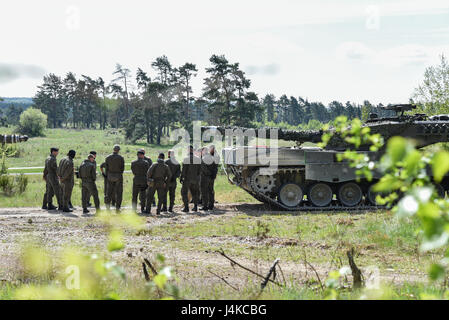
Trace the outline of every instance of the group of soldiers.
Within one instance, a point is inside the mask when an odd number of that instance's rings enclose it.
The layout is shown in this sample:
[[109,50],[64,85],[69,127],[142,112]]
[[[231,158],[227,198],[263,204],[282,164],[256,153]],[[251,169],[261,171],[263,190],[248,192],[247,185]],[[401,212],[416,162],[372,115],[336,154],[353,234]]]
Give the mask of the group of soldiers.
[[[175,199],[178,177],[182,185],[181,192],[184,207],[183,212],[189,212],[189,193],[192,198],[194,212],[198,211],[199,202],[203,205],[200,209],[206,211],[214,209],[215,200],[214,183],[218,173],[218,167],[220,160],[214,146],[206,147],[196,150],[191,145],[188,149],[188,156],[183,160],[182,165],[176,160],[174,150],[169,150],[167,160],[164,153],[160,153],[155,164],[150,158],[146,157],[144,149],[138,150],[136,160],[131,163],[131,169],[133,174],[132,203],[133,210],[137,211],[138,200],[140,200],[141,214],[151,214],[151,208],[155,203],[155,194],[157,193],[158,200],[156,214],[159,215],[163,212],[174,212]],[[97,174],[96,151],[91,151],[86,160],[83,161],[78,170],[75,170],[74,161],[76,153],[73,149],[57,165],[58,148],[51,148],[49,157],[46,159],[43,177],[46,182],[46,191],[44,196],[42,210],[59,210],[65,212],[73,212],[71,198],[76,175],[81,181],[83,214],[89,214],[90,201],[92,196],[96,210],[100,210],[100,202],[96,182]],[[104,202],[108,211],[113,205],[118,213],[120,212],[123,196],[123,176],[125,169],[125,160],[120,154],[120,145],[115,145],[112,152],[99,167],[104,179]],[[57,199],[58,207],[53,205],[53,197]]]

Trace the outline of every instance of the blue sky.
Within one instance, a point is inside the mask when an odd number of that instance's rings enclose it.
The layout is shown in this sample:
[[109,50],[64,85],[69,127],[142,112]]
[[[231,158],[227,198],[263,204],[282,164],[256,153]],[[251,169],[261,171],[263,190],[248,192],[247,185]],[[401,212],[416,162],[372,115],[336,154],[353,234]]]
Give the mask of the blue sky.
[[0,96],[33,96],[44,72],[62,74],[68,71],[111,79],[115,63],[119,62],[134,71],[139,67],[151,72],[150,61],[165,53],[176,66],[188,61],[196,63],[201,71],[194,83],[195,96],[201,94],[202,81],[211,53],[225,54],[231,62],[239,62],[252,81],[252,89],[261,95],[269,92],[278,96],[283,94],[306,97],[310,100],[328,102],[333,100],[361,102],[366,99],[374,103],[387,103],[406,102],[422,78],[426,66],[436,64],[441,53],[449,56],[449,1],[434,0],[420,1],[413,0],[367,1],[359,0],[319,1],[277,0],[229,0],[225,2],[212,0],[126,1],[49,0],[33,1],[17,0],[13,2],[1,1],[0,37],[2,45],[0,52]]

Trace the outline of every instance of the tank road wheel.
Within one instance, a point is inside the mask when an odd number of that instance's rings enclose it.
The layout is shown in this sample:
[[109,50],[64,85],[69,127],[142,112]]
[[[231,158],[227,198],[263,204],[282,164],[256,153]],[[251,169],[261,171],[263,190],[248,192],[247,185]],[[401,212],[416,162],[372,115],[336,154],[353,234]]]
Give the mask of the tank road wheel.
[[325,207],[329,205],[332,201],[333,196],[333,192],[330,186],[324,183],[315,183],[310,189],[308,193],[308,198],[314,206],[319,207]]
[[363,193],[359,185],[353,182],[343,184],[339,189],[338,192],[338,199],[344,206],[349,207],[353,207],[357,205],[361,202],[363,195]]
[[291,208],[296,207],[300,205],[303,199],[304,194],[302,189],[299,185],[292,183],[287,183],[280,188],[279,194],[279,198],[280,202],[286,206],[291,207]]
[[260,174],[260,170],[257,170],[251,177],[251,186],[253,190],[254,191],[259,193],[266,194],[272,191],[272,190],[275,186],[275,179],[274,175],[262,175]]

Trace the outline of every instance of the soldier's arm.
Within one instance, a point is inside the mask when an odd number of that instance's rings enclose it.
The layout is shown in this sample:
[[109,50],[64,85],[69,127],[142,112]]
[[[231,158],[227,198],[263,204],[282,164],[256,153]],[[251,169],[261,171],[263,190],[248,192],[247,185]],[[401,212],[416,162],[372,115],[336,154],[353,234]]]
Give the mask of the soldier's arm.
[[172,176],[172,174],[170,169],[167,165],[166,167],[166,178],[167,176],[166,180],[167,182],[171,180]]
[[131,164],[131,170],[134,175],[136,175],[136,170],[135,172],[136,168],[136,163],[133,161]]
[[148,169],[147,174],[147,180],[150,181],[148,180],[152,179],[154,168],[154,166],[152,166]]
[[121,173],[123,173],[125,169],[125,161],[123,157],[121,157],[121,161],[120,166]]

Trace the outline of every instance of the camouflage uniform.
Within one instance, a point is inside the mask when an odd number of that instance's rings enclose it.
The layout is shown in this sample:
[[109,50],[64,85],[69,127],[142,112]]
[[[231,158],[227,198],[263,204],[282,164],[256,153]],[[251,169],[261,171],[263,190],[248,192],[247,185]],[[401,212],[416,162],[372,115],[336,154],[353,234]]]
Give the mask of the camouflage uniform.
[[150,185],[147,192],[147,213],[151,213],[151,205],[154,199],[154,195],[157,190],[158,197],[157,214],[159,214],[161,210],[162,205],[165,201],[167,183],[171,178],[171,172],[169,168],[161,158],[156,163],[152,165],[148,171],[147,176],[147,180]]
[[52,207],[52,202],[53,196],[56,196],[58,204],[62,209],[63,203],[62,204],[61,194],[62,194],[60,185],[59,185],[57,172],[58,170],[56,156],[51,155],[45,160],[44,178],[46,182],[46,191],[43,202],[43,206],[47,206]]
[[90,196],[93,196],[96,209],[100,209],[100,204],[98,194],[98,190],[95,182],[96,180],[96,175],[95,164],[85,159],[79,169],[79,176],[82,181],[82,203],[83,209],[87,209]]
[[202,159],[201,170],[201,189],[203,204],[203,208],[206,210],[210,210],[214,208],[215,199],[214,188],[214,184],[218,171],[218,165],[221,159],[217,156],[213,156],[209,153],[205,154]]
[[62,190],[62,203],[63,209],[68,209],[71,196],[74,184],[74,168],[73,159],[68,156],[61,160],[59,166],[58,171],[58,175],[60,178],[60,182]]
[[179,178],[181,173],[181,167],[179,163],[174,158],[170,158],[164,162],[169,167],[171,174],[171,179],[167,182],[167,186],[165,196],[165,201],[163,207],[165,211],[167,207],[167,192],[169,195],[170,204],[169,206],[169,210],[172,211],[174,206],[177,184],[177,178]]
[[124,158],[117,153],[113,153],[105,159],[105,167],[107,174],[107,197],[105,200],[106,205],[109,206],[114,194],[116,201],[116,209],[120,209],[121,207],[123,192],[123,174],[125,166]]
[[133,183],[132,198],[132,205],[134,210],[138,209],[137,208],[137,203],[138,197],[140,197],[141,209],[143,211],[145,210],[146,198],[146,191],[148,187],[147,180],[147,173],[150,167],[150,163],[143,158],[135,160],[131,164],[131,169],[134,175]]
[[[107,189],[108,185],[107,180],[107,171],[105,172],[104,181],[104,199],[105,203],[107,203],[108,195]],[[111,203],[115,206],[116,200],[115,194],[112,195]],[[100,166],[101,169],[105,170],[106,166],[106,164],[104,161]]]
[[184,159],[182,168],[181,177],[182,188],[181,191],[183,201],[185,209],[187,209],[189,205],[188,192],[190,191],[192,195],[195,208],[196,209],[198,204],[199,190],[199,182],[201,166],[201,159],[192,153]]

